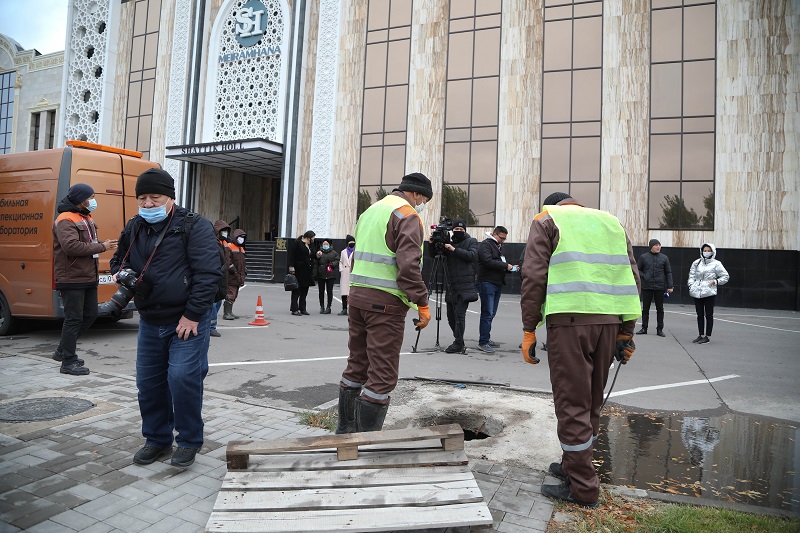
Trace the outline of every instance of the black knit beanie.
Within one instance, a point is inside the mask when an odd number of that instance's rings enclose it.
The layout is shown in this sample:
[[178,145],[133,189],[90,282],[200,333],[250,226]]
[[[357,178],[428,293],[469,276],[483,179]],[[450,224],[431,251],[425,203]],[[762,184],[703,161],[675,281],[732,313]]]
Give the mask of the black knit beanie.
[[567,199],[572,197],[568,193],[560,192],[556,192],[549,195],[544,201],[542,205],[556,205],[563,200]]
[[431,182],[423,173],[412,173],[403,177],[401,182],[397,189],[398,190],[406,192],[416,192],[421,194],[430,200],[433,196],[433,192]]
[[653,246],[661,244],[659,240],[655,239],[651,239],[649,242],[649,247],[651,250]]
[[173,199],[176,197],[174,184],[174,180],[168,172],[162,169],[156,168],[151,168],[140,174],[137,180],[135,188],[135,193],[137,197],[143,194],[160,194],[165,195]]
[[453,222],[453,228],[458,227],[462,228],[466,230],[466,221],[462,218],[456,218]]
[[95,194],[93,188],[87,184],[81,183],[77,183],[69,188],[66,199],[74,205],[77,205],[83,202]]

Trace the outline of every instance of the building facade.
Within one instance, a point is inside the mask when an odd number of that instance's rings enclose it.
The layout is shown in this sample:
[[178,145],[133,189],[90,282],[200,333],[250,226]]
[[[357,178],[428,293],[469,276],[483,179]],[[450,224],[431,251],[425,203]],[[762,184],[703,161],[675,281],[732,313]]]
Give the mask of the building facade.
[[523,243],[543,198],[553,191],[566,191],[588,206],[607,210],[619,218],[635,245],[657,237],[666,248],[696,249],[702,242],[714,242],[720,249],[756,251],[779,273],[765,277],[790,284],[796,309],[800,218],[800,4],[791,0],[134,0],[102,2],[74,0],[70,7],[59,144],[72,137],[139,150],[178,179],[183,203],[214,219],[235,220],[250,235],[295,236],[308,229],[336,238],[352,232],[359,212],[396,186],[404,173],[419,171],[431,177],[436,197],[424,214],[425,224],[435,224],[441,215],[466,218],[474,236],[501,224],[509,229],[509,242]]

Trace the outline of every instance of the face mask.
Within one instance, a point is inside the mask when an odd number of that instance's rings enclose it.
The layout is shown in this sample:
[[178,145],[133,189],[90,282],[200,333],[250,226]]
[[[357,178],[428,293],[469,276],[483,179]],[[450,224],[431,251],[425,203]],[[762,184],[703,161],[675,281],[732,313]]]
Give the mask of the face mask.
[[330,246],[328,245],[323,245],[322,248],[323,251],[327,251],[330,250]]
[[460,242],[464,240],[466,236],[465,232],[456,232],[454,231],[452,235],[452,240],[455,242]]
[[712,252],[703,252],[703,254],[702,254],[704,258],[711,258],[713,254]]
[[355,247],[355,243],[348,243],[348,248],[352,248],[351,249]]
[[97,207],[97,202],[96,200],[92,198],[93,199],[89,199],[89,204],[87,208],[86,209],[90,212],[94,211]]
[[244,244],[245,240],[243,237],[239,237],[238,239],[237,237],[237,243],[240,245]]
[[220,234],[222,238],[227,238],[228,236],[228,232],[226,231],[221,231]]
[[161,206],[149,208],[139,207],[139,214],[146,222],[151,224],[156,223],[163,221],[167,217],[166,204]]
[[423,213],[425,208],[426,204],[427,203],[423,202],[422,203],[414,207],[414,208],[418,214],[419,214]]

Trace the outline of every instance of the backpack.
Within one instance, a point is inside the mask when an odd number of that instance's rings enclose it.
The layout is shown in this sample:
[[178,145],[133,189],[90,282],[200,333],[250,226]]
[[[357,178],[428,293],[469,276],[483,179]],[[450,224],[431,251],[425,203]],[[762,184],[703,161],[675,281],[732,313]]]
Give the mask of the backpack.
[[[222,276],[218,282],[217,289],[214,299],[215,303],[226,299],[227,295],[228,277],[228,270],[226,264],[224,250],[222,243],[217,238],[218,250],[220,257],[220,271]],[[196,213],[189,211],[185,217],[182,225],[181,230],[185,248],[188,252],[188,241],[191,230],[197,216]]]

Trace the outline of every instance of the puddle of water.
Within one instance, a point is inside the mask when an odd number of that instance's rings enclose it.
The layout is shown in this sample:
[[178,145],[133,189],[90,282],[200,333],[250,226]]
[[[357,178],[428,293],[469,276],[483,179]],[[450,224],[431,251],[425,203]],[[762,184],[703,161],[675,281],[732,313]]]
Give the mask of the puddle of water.
[[645,414],[601,415],[602,428],[594,447],[595,464],[601,481],[610,484],[631,486],[647,490],[756,505],[796,512],[800,511],[800,460],[799,429],[785,422],[736,413],[727,413],[716,416],[694,416],[684,414]]

